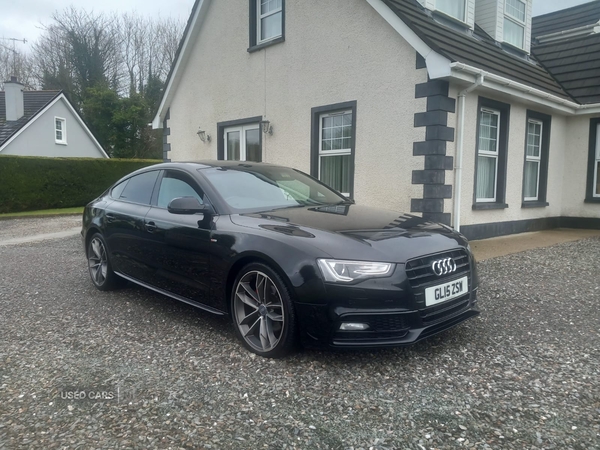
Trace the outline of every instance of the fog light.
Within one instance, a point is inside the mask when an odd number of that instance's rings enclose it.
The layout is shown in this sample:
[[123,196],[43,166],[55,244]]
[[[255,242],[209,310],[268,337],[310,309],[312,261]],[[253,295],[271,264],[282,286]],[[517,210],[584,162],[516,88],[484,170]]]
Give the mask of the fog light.
[[365,323],[342,323],[340,327],[340,330],[349,331],[363,331],[368,329],[369,325]]

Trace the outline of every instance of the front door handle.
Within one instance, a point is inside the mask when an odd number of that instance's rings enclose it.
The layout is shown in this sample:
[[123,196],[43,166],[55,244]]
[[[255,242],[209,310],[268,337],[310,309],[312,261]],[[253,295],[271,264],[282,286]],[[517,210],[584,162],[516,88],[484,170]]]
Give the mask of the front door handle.
[[107,214],[106,216],[106,220],[109,222],[114,222],[118,219],[113,215],[111,214]]
[[155,232],[157,229],[157,227],[155,223],[153,222],[147,222],[145,225],[146,230],[151,233]]

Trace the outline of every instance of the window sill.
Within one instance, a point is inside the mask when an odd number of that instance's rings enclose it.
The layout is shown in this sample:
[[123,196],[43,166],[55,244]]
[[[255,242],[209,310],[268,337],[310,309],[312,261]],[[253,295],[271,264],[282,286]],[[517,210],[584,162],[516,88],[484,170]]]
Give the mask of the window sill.
[[489,203],[477,203],[473,204],[472,209],[475,210],[484,210],[503,209],[508,208],[508,204],[502,203],[495,203],[491,202]]
[[534,208],[545,207],[549,206],[549,202],[539,201],[524,201],[521,206],[523,208]]
[[584,203],[600,203],[600,197],[587,197],[584,201]]
[[55,144],[58,145],[62,145],[66,146],[68,145],[67,142],[65,142],[55,141]]
[[259,51],[267,47],[281,43],[285,41],[285,38],[282,36],[277,38],[252,46],[247,49],[248,53],[252,53],[258,51]]

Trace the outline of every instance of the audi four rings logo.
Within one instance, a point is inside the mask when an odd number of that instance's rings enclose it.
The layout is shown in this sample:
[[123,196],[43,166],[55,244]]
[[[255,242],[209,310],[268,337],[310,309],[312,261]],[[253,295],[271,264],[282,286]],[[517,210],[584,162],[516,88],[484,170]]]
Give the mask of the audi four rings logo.
[[446,275],[455,272],[457,268],[456,264],[452,258],[448,258],[439,260],[433,262],[431,267],[436,275],[439,276]]

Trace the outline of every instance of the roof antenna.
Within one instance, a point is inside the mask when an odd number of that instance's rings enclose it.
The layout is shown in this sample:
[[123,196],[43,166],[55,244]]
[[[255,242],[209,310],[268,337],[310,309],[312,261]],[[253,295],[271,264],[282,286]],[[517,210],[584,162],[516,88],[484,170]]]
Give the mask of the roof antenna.
[[28,43],[26,39],[10,38],[5,38],[1,37],[0,40],[8,41],[12,41],[12,49],[3,45],[2,46],[8,50],[13,52],[13,66],[12,68],[14,77],[15,76],[17,76],[16,63],[16,58],[17,54],[16,47],[16,42],[21,42],[24,44]]

